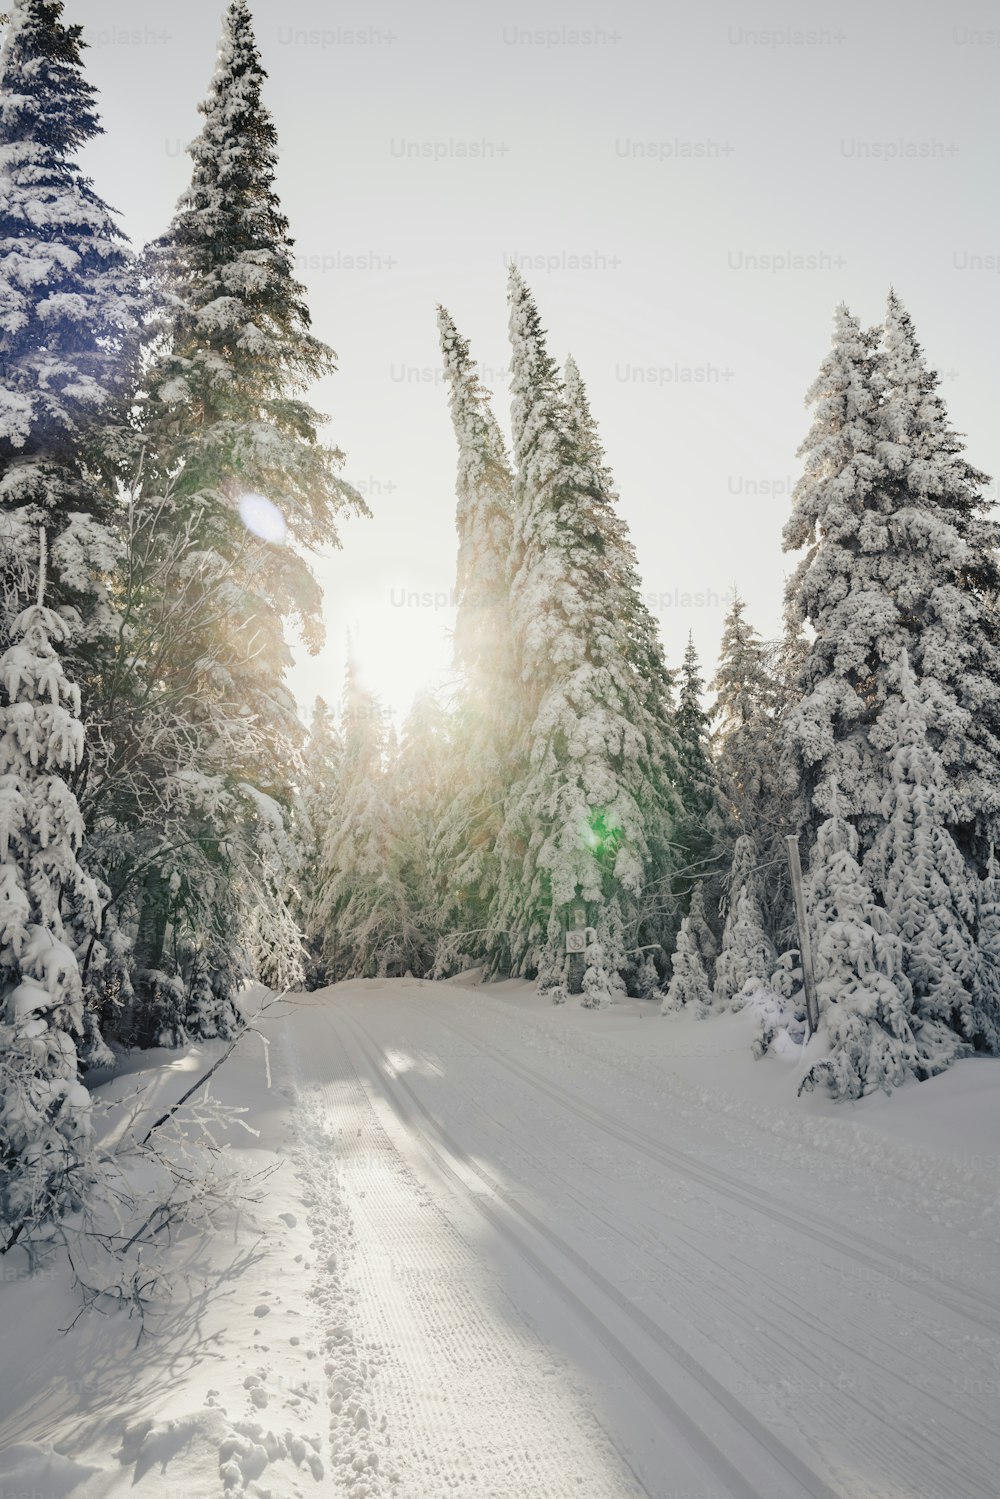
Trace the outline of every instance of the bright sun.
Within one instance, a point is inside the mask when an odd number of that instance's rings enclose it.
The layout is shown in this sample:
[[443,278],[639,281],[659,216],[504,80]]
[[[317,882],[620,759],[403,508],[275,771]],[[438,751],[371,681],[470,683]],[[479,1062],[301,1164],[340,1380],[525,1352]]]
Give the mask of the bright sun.
[[429,611],[425,617],[414,617],[414,611],[402,609],[388,611],[382,610],[355,617],[350,627],[353,652],[362,684],[378,696],[390,717],[400,725],[418,693],[438,686],[449,673],[451,650],[444,618]]
[[438,688],[451,677],[453,610],[421,605],[392,605],[383,590],[360,589],[327,590],[325,614],[327,646],[317,658],[297,649],[290,681],[296,699],[307,713],[318,695],[336,710],[342,703],[348,634],[359,678],[364,687],[376,695],[391,722],[400,728],[416,696],[423,690]]

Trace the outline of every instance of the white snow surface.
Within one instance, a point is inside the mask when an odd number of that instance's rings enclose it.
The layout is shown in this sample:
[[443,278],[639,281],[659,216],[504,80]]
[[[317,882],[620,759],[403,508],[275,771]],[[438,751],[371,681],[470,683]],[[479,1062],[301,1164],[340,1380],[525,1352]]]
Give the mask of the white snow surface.
[[[176,1242],[178,1295],[136,1347],[137,1322],[122,1312],[80,1317],[67,1276],[57,1263],[29,1278],[15,1251],[0,1261],[0,1494],[75,1499],[349,1496],[356,1499],[866,1499],[988,1499],[998,1493],[1000,1065],[966,1059],[940,1077],[850,1105],[794,1095],[809,1057],[751,1059],[752,1015],[660,1017],[656,1002],[627,1002],[603,1011],[547,1004],[522,983],[481,986],[465,981],[359,980],[293,999],[269,1011],[270,1090],[259,1038],[249,1034],[209,1084],[216,1098],[249,1106],[248,1122],[261,1134],[232,1144],[250,1168],[277,1164],[264,1201],[230,1236]],[[222,1051],[215,1042],[130,1059],[149,1087],[145,1118],[157,1117]],[[136,1085],[135,1070],[100,1091],[121,1098]]]

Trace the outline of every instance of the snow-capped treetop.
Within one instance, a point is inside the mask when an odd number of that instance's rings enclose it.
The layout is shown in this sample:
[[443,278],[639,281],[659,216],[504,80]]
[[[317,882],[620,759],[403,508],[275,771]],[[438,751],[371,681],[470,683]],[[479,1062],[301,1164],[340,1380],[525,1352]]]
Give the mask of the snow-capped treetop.
[[456,525],[458,533],[457,598],[455,645],[457,661],[468,673],[485,672],[492,675],[510,665],[507,620],[507,589],[513,562],[513,480],[505,443],[490,406],[490,393],[481,383],[467,341],[460,336],[448,311],[438,306],[438,324],[452,419],[458,448]]
[[715,737],[724,744],[737,732],[758,722],[762,716],[773,716],[780,707],[780,694],[770,666],[771,648],[745,616],[746,602],[735,592],[725,620],[716,675],[710,685],[716,697],[712,713]]
[[103,524],[111,509],[114,478],[121,464],[124,409],[133,384],[137,320],[131,256],[120,228],[75,159],[79,149],[100,132],[94,89],[82,73],[82,27],[62,24],[62,3],[13,0],[0,59],[0,511],[4,512],[0,541],[0,645],[10,639],[11,620],[37,591],[33,568],[39,523],[45,522],[51,549],[50,605],[76,608],[74,649],[112,631],[115,622],[102,586],[111,543]]
[[984,578],[997,564],[971,560],[974,548],[992,549],[996,541],[975,488],[983,477],[963,462],[904,312],[894,296],[888,309],[883,348],[879,329],[865,334],[845,307],[835,314],[834,346],[808,396],[815,408],[812,428],[801,450],[806,460],[785,532],[785,549],[808,548],[788,584],[786,603],[791,630],[806,622],[815,632],[805,655],[796,702],[786,717],[786,741],[793,770],[805,788],[811,821],[832,810],[832,786],[838,785],[843,815],[856,822],[866,850],[879,825],[893,734],[882,713],[898,689],[898,665],[903,649],[910,649],[912,669],[928,695],[936,744],[959,800],[956,812],[963,821],[981,827],[996,811],[1000,748],[993,727],[996,672],[1000,667]]
[[[1000,591],[1000,527],[994,518],[987,475],[967,462],[960,435],[954,432],[938,389],[940,378],[927,364],[909,315],[894,290],[889,293],[884,328],[884,340],[874,378],[880,398],[880,451],[898,485],[897,512],[892,535],[896,548],[908,547],[926,560],[926,567],[902,602],[912,638],[906,641],[916,676],[942,684],[928,689],[933,735],[956,795],[955,817],[977,822],[980,857],[984,857],[1000,807],[1000,712],[995,684],[1000,678],[1000,628],[993,602]],[[912,620],[919,618],[921,629],[912,631]]]
[[690,631],[680,673],[679,699],[676,721],[685,804],[691,810],[707,814],[714,800],[715,774],[710,755],[710,717],[703,705],[704,683],[693,636]]
[[[101,200],[74,158],[81,146],[101,132],[95,105],[95,89],[82,75],[82,27],[61,24],[62,4],[36,0],[14,0],[0,59],[0,365],[4,375],[0,424],[0,457],[45,452],[66,467],[64,504],[81,483],[80,464],[95,461],[94,413],[128,390],[136,318],[131,282],[131,258],[112,211]],[[5,487],[6,503],[18,496]]]
[[335,370],[334,352],[313,334],[303,286],[295,278],[292,238],[275,187],[278,136],[262,97],[263,69],[248,6],[233,0],[226,11],[217,67],[206,99],[199,107],[205,124],[190,149],[194,171],[168,231],[149,249],[147,262],[162,296],[163,330],[159,355],[146,381],[152,400],[146,424],[153,434],[176,433],[179,440],[169,452],[170,467],[184,459],[184,470],[173,491],[177,500],[207,492],[233,503],[244,493],[262,494],[277,506],[292,537],[310,546],[337,542],[335,515],[346,505],[366,513],[364,502],[338,474],[344,456],[317,439],[322,419],[300,396],[311,382]]
[[779,767],[779,722],[784,698],[776,667],[774,643],[765,642],[745,617],[745,603],[737,594],[726,617],[717,669],[711,687],[716,695],[711,716],[714,724],[713,743],[720,796],[732,833],[737,836],[750,830],[763,848],[768,843],[769,829],[777,832],[786,809]]
[[[511,796],[500,846],[504,869],[496,924],[510,943],[514,967],[535,967],[541,950],[556,938],[549,917],[579,893],[596,906],[614,898],[627,921],[654,862],[653,845],[664,845],[672,789],[664,772],[670,755],[653,710],[652,659],[645,642],[634,558],[576,372],[569,394],[547,349],[536,305],[518,271],[512,267],[509,286],[513,447],[518,466],[516,491],[518,566],[511,583],[511,619],[523,706],[525,771]],[[610,968],[622,968],[624,955],[604,953]],[[610,925],[601,947],[608,949]]]

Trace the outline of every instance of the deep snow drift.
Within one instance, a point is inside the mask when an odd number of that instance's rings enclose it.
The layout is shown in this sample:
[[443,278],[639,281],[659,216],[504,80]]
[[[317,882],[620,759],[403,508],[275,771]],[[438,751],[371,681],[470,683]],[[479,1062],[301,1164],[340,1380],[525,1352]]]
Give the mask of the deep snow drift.
[[[795,1095],[800,1063],[749,1056],[750,1015],[665,1018],[640,1002],[597,1013],[546,1004],[521,983],[484,988],[400,980],[342,985],[281,1005],[261,1025],[272,1042],[269,1090],[260,1040],[249,1034],[209,1085],[222,1101],[247,1103],[257,1136],[233,1140],[233,1155],[251,1170],[278,1163],[263,1203],[224,1237],[175,1244],[177,1295],[136,1346],[137,1320],[89,1312],[61,1337],[78,1310],[65,1271],[56,1265],[31,1277],[8,1255],[0,1288],[0,1495],[87,1499],[326,1495],[448,1499],[683,1499],[984,1499],[997,1493],[1000,1342],[997,1230],[1000,1068],[992,1061],[964,1061],[942,1077],[849,1107]],[[147,1113],[161,1112],[219,1052],[209,1047],[136,1059],[153,1083]],[[136,1077],[115,1079],[106,1092],[122,1094]]]

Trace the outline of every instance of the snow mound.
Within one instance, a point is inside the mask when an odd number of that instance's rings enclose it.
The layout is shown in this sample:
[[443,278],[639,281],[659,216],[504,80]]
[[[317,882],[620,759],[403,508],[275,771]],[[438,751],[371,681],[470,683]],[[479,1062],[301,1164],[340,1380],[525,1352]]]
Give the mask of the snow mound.
[[34,1443],[21,1443],[9,1447],[0,1454],[0,1495],[44,1495],[46,1499],[66,1499],[99,1470],[74,1461],[59,1454],[52,1447]]

